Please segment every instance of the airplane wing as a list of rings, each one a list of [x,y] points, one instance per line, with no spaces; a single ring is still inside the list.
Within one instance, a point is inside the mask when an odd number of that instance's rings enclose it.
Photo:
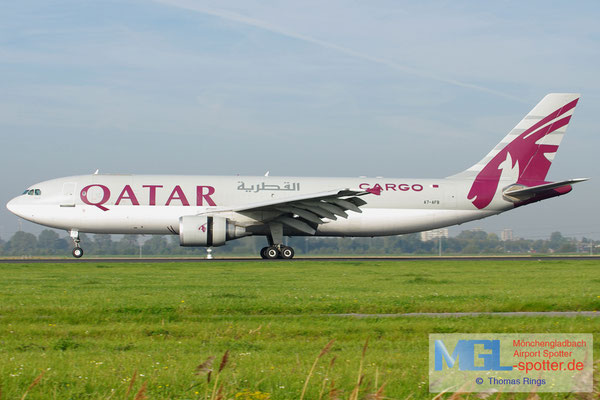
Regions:
[[[590,178],[578,178],[539,185],[531,187],[527,187],[522,185],[512,185],[503,191],[503,195],[515,201],[525,201],[539,195],[544,195],[552,190],[588,180]]]
[[[346,189],[342,189],[295,196],[249,204],[222,211],[231,211],[241,213],[248,213],[263,212],[267,219],[263,222],[277,222],[311,235],[316,232],[315,226],[324,223],[323,217],[334,221],[339,217],[348,218],[347,211],[362,212],[360,207],[368,203],[359,197],[377,192],[366,190]]]

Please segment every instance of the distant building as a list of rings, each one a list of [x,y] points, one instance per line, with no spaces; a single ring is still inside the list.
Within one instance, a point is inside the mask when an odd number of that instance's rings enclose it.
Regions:
[[[501,233],[501,240],[504,241],[509,241],[513,240],[513,230],[511,229],[504,229]]]
[[[421,241],[427,241],[436,239],[440,237],[448,238],[449,234],[447,228],[439,228],[441,229],[437,229],[421,232]]]

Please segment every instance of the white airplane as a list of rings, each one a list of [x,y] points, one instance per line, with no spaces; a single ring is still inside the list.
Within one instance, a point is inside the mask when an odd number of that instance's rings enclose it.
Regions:
[[[11,212],[27,220],[50,227],[67,230],[76,245],[72,253],[77,259],[83,255],[78,232],[125,234],[178,234],[181,246],[220,246],[231,240],[250,235],[266,236],[269,244],[259,252],[266,259],[292,259],[295,250],[283,244],[283,236],[358,236],[367,237],[406,234],[458,224],[498,214],[511,209],[571,192],[573,184],[587,179],[573,179],[556,182],[545,181],[547,174],[579,98],[579,94],[549,94],[488,154],[480,161],[461,173],[443,179],[325,178],[251,176],[116,175],[99,173],[49,180],[33,185],[6,205]]]

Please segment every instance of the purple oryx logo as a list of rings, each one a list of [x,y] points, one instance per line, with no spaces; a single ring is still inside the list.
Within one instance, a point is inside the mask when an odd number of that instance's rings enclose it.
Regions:
[[[477,175],[471,187],[467,197],[478,209],[482,209],[489,205],[497,190],[504,166],[505,161],[511,161],[509,167],[513,168],[518,167],[518,178],[516,183],[528,186],[544,184],[547,173],[551,165],[551,161],[544,155],[548,153],[555,153],[559,145],[541,144],[536,143],[547,135],[565,126],[569,123],[571,116],[556,119],[575,107],[579,99],[576,99],[548,115],[518,136],[509,143],[493,157]]]

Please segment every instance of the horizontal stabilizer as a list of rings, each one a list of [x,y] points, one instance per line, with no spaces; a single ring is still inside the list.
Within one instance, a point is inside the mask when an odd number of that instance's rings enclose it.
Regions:
[[[576,178],[557,182],[553,182],[545,184],[529,187],[517,184],[510,186],[503,191],[503,195],[511,201],[525,201],[539,195],[545,194],[552,190],[569,186],[570,190],[570,185],[588,180],[590,178]]]

